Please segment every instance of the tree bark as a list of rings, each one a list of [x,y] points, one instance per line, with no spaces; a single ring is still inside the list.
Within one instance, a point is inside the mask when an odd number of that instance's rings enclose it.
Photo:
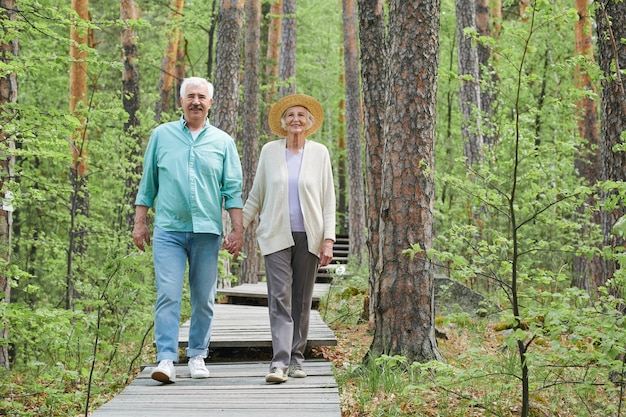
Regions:
[[[128,151],[131,164],[125,183],[125,207],[133,208],[142,169],[141,160],[142,155],[141,136],[138,131],[140,124],[138,114],[140,103],[139,79],[137,41],[137,33],[128,22],[139,18],[139,13],[134,0],[120,0],[120,19],[125,25],[121,32],[122,54],[122,59],[124,70],[122,74],[122,99],[124,111],[128,114],[128,118],[124,124],[124,131],[131,141]],[[128,230],[132,230],[134,219],[133,210],[125,210],[125,225]]]
[[[184,6],[184,0],[171,0],[170,7],[170,20],[173,26],[167,36],[168,42],[166,49],[161,61],[161,69],[159,85],[159,90],[160,98],[156,105],[155,116],[155,122],[161,123],[162,114],[170,111],[171,92],[173,84],[178,47],[178,44],[181,37],[181,30],[180,23]]]
[[[495,100],[494,93],[494,85],[498,80],[497,74],[493,70],[491,63],[491,47],[482,43],[478,43],[477,48],[479,79],[480,83],[479,90],[479,94],[480,109],[482,113],[481,118],[483,121],[482,138],[484,143],[488,145],[495,143],[495,134],[492,121],[493,113],[493,104]],[[484,37],[491,37],[490,20],[490,13],[489,0],[476,0],[476,25],[479,36]]]
[[[279,72],[280,81],[284,83],[279,90],[281,97],[296,93],[296,17],[296,0],[283,0],[283,17],[281,37],[281,46]]]
[[[12,214],[13,210],[10,186],[14,179],[15,151],[15,143],[13,138],[0,128],[0,203],[0,249],[0,256],[6,263],[11,263],[12,245],[13,219]],[[14,111],[10,109],[8,105],[17,103],[18,94],[17,76],[15,72],[4,72],[4,76],[0,77],[0,126],[6,126],[9,120],[15,117]],[[19,49],[18,37],[14,36],[10,41],[0,43],[0,61],[4,64],[9,64],[17,57]],[[15,5],[13,0],[0,0],[0,23],[3,33],[7,34],[11,32],[5,25],[5,21],[16,21]],[[8,304],[11,299],[11,277],[5,274],[5,271],[0,271],[0,290],[4,295],[0,302]],[[0,366],[10,370],[10,360],[8,343],[0,343]],[[2,323],[0,329],[0,340],[7,341],[9,337],[9,330],[8,323]]]
[[[248,0],[245,7],[246,15],[244,74],[244,102],[242,139],[243,147],[242,167],[244,175],[243,192],[243,199],[247,199],[248,194],[252,187],[258,161],[259,117],[259,105],[258,101],[259,93],[260,41],[261,7],[260,0]],[[241,263],[241,281],[245,283],[257,283],[259,267],[261,258],[257,250],[256,233],[257,220],[255,220],[244,230],[244,240],[243,253],[247,256]]]
[[[383,152],[383,125],[385,118],[387,83],[385,76],[387,50],[384,0],[358,0],[359,28],[364,116],[364,131],[365,153],[367,171],[366,178],[366,206],[368,235],[367,244],[369,252],[369,285],[370,289],[369,310],[369,323],[371,328],[375,328],[375,319],[374,308],[378,301],[378,289],[375,283],[379,281],[381,256],[379,252],[379,219],[381,203]]]
[[[596,21],[598,37],[598,62],[603,73],[602,84],[601,105],[600,155],[602,163],[601,180],[622,182],[626,180],[626,152],[613,150],[615,146],[622,143],[621,136],[626,126],[626,109],[624,80],[622,71],[626,68],[626,46],[622,40],[626,37],[626,2],[620,2],[613,0],[601,0],[596,10]],[[624,245],[624,239],[612,234],[612,229],[617,219],[624,215],[626,211],[622,205],[615,208],[605,207],[601,214],[601,223],[605,246],[616,247]],[[606,284],[609,279],[613,278],[617,265],[614,260],[608,260],[604,262],[602,273],[599,278],[598,282],[593,283],[594,288]],[[602,196],[605,203],[610,196],[606,194]],[[612,290],[621,298],[621,291]]]
[[[70,92],[69,96],[70,106],[70,113],[77,117],[81,122],[81,128],[76,131],[71,139],[70,144],[73,160],[72,171],[78,176],[84,176],[87,170],[87,143],[86,120],[85,115],[87,103],[87,61],[88,31],[85,26],[81,21],[89,21],[88,0],[72,0],[71,5],[78,17],[78,21],[74,21],[70,29],[70,55],[71,59],[70,72]]]
[[[470,36],[464,33],[465,28],[475,28],[476,22],[476,5],[475,0],[456,0],[457,41],[458,49],[458,74],[461,81],[459,94],[461,112],[463,116],[462,131],[464,142],[464,153],[468,165],[474,165],[482,160],[482,148],[483,144],[480,111],[481,107],[480,98],[479,70],[478,53]]]
[[[235,139],[237,134],[236,130],[239,101],[239,91],[241,32],[243,25],[244,0],[221,0],[218,21],[218,39],[216,49],[216,65],[214,102],[211,115],[212,124],[226,132]]]
[[[344,59],[346,87],[346,121],[349,194],[349,252],[360,264],[366,248],[365,235],[364,183],[363,178],[361,136],[361,111],[357,33],[357,21],[355,0],[343,0]]]
[[[74,278],[76,274],[73,264],[74,257],[85,252],[85,228],[82,218],[89,215],[89,198],[87,186],[88,135],[87,130],[87,99],[88,89],[87,62],[90,32],[85,23],[90,19],[88,8],[88,0],[72,0],[71,6],[76,15],[70,27],[70,55],[71,61],[69,77],[70,84],[69,101],[70,113],[80,121],[80,127],[70,135],[70,148],[72,155],[72,164],[70,168],[70,178],[72,189],[70,200],[70,224],[69,248],[67,252],[67,266],[65,304],[66,309],[71,309],[75,295]]]
[[[389,93],[389,103],[385,116],[385,141],[383,161],[379,251],[382,259],[382,268],[377,286],[378,296],[375,307],[375,332],[368,356],[383,354],[405,356],[409,362],[442,359],[435,340],[433,266],[425,252],[431,249],[433,237],[434,175],[434,148],[436,113],[436,89],[439,42],[439,0],[416,1],[390,0],[389,5],[389,58],[386,76]],[[412,259],[402,252],[414,245],[420,248]]]
[[[579,136],[585,140],[574,163],[579,176],[583,178],[587,184],[594,186],[600,178],[600,168],[602,164],[598,150],[599,138],[597,104],[593,97],[584,97],[576,101],[576,111]],[[586,68],[594,65],[594,58],[592,34],[592,23],[589,8],[589,0],[576,0],[575,5],[578,12],[579,19],[575,24],[575,55],[585,58],[586,64],[578,64],[574,74],[574,83],[577,88],[589,91],[595,95],[596,89]],[[573,268],[573,285],[588,291],[598,289],[594,287],[594,283],[600,282],[602,273],[602,260],[597,256],[590,258],[584,255],[574,257]],[[589,215],[585,207],[595,207],[595,199],[589,198],[584,205],[577,209],[582,219]],[[593,223],[600,225],[600,217],[598,212],[594,210],[591,213]],[[585,225],[580,234],[586,235],[588,229]]]
[[[272,103],[276,101],[276,85],[279,79],[279,69],[281,46],[282,18],[283,0],[273,1],[270,10],[270,21],[268,31],[267,47],[265,73],[266,73],[268,87],[265,93],[265,103]],[[265,130],[269,133],[269,128]]]

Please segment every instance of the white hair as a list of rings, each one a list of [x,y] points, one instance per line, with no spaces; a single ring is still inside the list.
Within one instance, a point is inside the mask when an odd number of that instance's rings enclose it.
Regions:
[[[185,78],[181,84],[180,89],[180,97],[184,99],[187,86],[191,85],[198,86],[206,86],[208,90],[208,98],[211,99],[213,98],[214,89],[213,85],[209,81],[204,78],[200,77],[188,77],[190,78]]]

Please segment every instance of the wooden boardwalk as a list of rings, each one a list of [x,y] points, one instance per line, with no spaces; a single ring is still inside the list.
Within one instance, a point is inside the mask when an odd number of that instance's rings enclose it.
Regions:
[[[210,379],[191,379],[186,365],[176,365],[177,379],[175,384],[162,384],[150,378],[151,367],[144,369],[138,377],[116,397],[91,414],[92,417],[249,417],[273,417],[281,415],[291,417],[341,417],[338,389],[329,363],[324,361],[306,361],[306,367],[309,377],[302,379],[291,378],[285,384],[265,384],[264,376],[267,372],[268,364],[255,362],[231,363],[208,363],[207,367],[211,373]]]
[[[243,284],[229,288],[219,288],[217,293],[220,298],[220,302],[231,304],[237,304],[252,305],[267,306],[267,284],[264,280],[255,284]],[[313,308],[317,308],[320,302],[329,292],[331,283],[316,283],[314,288],[313,299]]]
[[[215,304],[214,312],[215,316],[213,324],[210,349],[237,347],[271,347],[271,336],[269,318],[267,307],[224,304]],[[309,329],[308,346],[335,346],[337,342],[335,335],[323,321],[318,311],[312,310]],[[188,344],[189,322],[180,327],[179,336],[179,346],[186,348]]]
[[[207,367],[212,375],[206,379],[191,379],[185,363],[176,364],[177,379],[175,384],[163,384],[150,378],[150,373],[154,364],[149,365],[117,396],[92,413],[91,417],[195,417],[199,416],[218,417],[273,417],[279,415],[294,417],[341,417],[338,387],[334,378],[331,363],[321,360],[307,360],[304,365],[309,377],[301,379],[291,378],[284,384],[267,384],[264,379],[271,357],[271,335],[267,307],[216,303],[210,347],[210,353],[230,348],[264,348],[263,358],[251,360],[249,354],[243,355],[245,362],[237,362],[237,358],[229,357],[228,361],[212,362],[211,358],[207,359]],[[324,322],[319,312],[313,309],[311,316],[308,346],[333,346],[337,344],[335,335]],[[184,348],[188,343],[188,322],[181,326],[179,334],[179,347]],[[317,291],[321,294],[327,289],[320,287]],[[257,296],[263,298],[262,289]]]

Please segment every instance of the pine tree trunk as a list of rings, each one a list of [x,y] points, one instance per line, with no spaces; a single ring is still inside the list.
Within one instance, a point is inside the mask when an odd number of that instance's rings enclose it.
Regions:
[[[626,126],[626,109],[624,79],[623,71],[626,67],[626,45],[623,41],[626,37],[626,2],[619,2],[612,0],[602,0],[598,5],[596,11],[596,21],[598,37],[598,61],[604,76],[602,80],[601,108],[600,154],[602,165],[601,179],[622,182],[626,180],[626,152],[613,150],[615,146],[622,143],[621,136]],[[611,234],[614,222],[626,213],[623,205],[611,210],[602,210],[601,215],[601,222],[604,239],[604,245],[613,247],[624,246],[624,239]],[[613,277],[617,266],[614,260],[607,260],[598,281],[593,283],[594,288],[604,284]],[[605,200],[610,196],[604,195]]]
[[[9,191],[10,184],[14,179],[13,168],[15,164],[15,158],[13,152],[15,145],[13,138],[9,136],[0,128],[0,179],[0,249],[0,256],[6,263],[11,263],[12,243],[12,213],[13,209],[11,195]],[[17,75],[13,72],[0,77],[0,126],[6,126],[8,120],[15,118],[14,112],[7,109],[6,104],[17,103]],[[10,360],[8,344],[9,332],[8,323],[0,323],[0,340],[4,341],[0,345],[0,366],[10,370]],[[17,37],[7,43],[0,43],[0,62],[7,65],[17,56],[19,48]],[[0,0],[0,21],[16,21],[15,5],[13,0]],[[9,276],[5,275],[5,271],[0,271],[0,292],[5,294],[0,303],[10,303],[11,295],[11,281]]]
[[[390,0],[389,5],[389,60],[386,74],[389,92],[389,99],[386,117],[382,180],[382,203],[380,217],[380,234],[379,249],[382,267],[377,285],[378,296],[375,307],[375,332],[368,356],[384,354],[405,356],[409,362],[442,359],[437,347],[434,320],[434,267],[425,252],[432,248],[433,235],[434,177],[434,142],[435,136],[439,22],[439,0],[418,1]],[[402,252],[413,245],[421,248],[412,259]]]
[[[184,0],[171,0],[170,7],[170,20],[173,26],[172,30],[167,34],[168,42],[165,52],[161,61],[161,69],[159,85],[159,90],[160,98],[156,105],[155,116],[155,122],[161,123],[162,114],[170,111],[170,107],[171,93],[173,86],[174,75],[179,42],[181,35],[180,21],[182,16],[184,5]]]
[[[346,94],[346,117],[347,149],[349,189],[349,230],[350,255],[355,257],[359,264],[362,262],[362,257],[366,248],[365,239],[365,231],[364,186],[362,164],[360,84],[358,60],[357,21],[355,0],[343,0],[344,59],[345,66]]]
[[[248,0],[245,7],[246,15],[244,74],[244,102],[242,138],[243,148],[242,166],[244,175],[243,198],[247,199],[248,194],[251,189],[258,162],[259,110],[259,105],[258,101],[259,93],[260,41],[261,5],[260,0]],[[243,251],[246,257],[241,263],[241,282],[246,283],[257,283],[260,260],[260,256],[257,250],[256,233],[257,220],[255,220],[244,230],[244,242]]]
[[[282,21],[281,15],[282,15],[283,4],[282,0],[272,2],[270,10],[270,21],[268,31],[266,62],[265,71],[267,79],[266,81],[268,88],[265,93],[265,103],[272,103],[276,101],[276,85],[279,78],[279,69],[281,45]],[[269,132],[269,128],[265,131]]]
[[[74,281],[77,274],[73,264],[73,259],[86,251],[84,217],[89,216],[89,197],[87,185],[88,138],[86,113],[87,109],[88,80],[87,75],[87,61],[90,31],[85,24],[90,18],[88,8],[88,0],[72,0],[71,6],[76,15],[70,29],[70,55],[71,61],[69,77],[70,85],[69,99],[70,113],[80,121],[80,128],[73,132],[70,139],[70,148],[72,155],[72,165],[70,169],[70,179],[72,187],[72,192],[70,198],[70,224],[69,249],[67,253],[66,298],[65,306],[68,310],[72,308],[73,300],[76,296]]]
[[[595,185],[600,178],[600,168],[602,164],[598,150],[599,138],[597,105],[596,100],[591,97],[586,97],[576,101],[576,114],[578,118],[578,135],[586,141],[575,161],[575,167],[579,175],[590,185]],[[576,0],[575,4],[580,19],[575,23],[575,55],[584,57],[591,67],[594,63],[594,58],[592,34],[592,23],[589,8],[589,0]],[[584,255],[573,258],[573,285],[590,291],[597,288],[592,288],[592,284],[601,280],[602,270],[602,260],[597,256],[590,258]],[[586,90],[595,94],[596,88],[584,65],[578,64],[574,74],[574,83],[577,88]],[[581,206],[578,210],[581,218],[586,218],[590,215],[585,208],[595,206],[595,200],[589,198],[586,205]],[[594,223],[600,225],[600,217],[598,212],[594,210],[591,214]],[[584,229],[580,231],[583,236],[588,233],[588,228],[583,225]]]
[[[367,172],[366,178],[367,206],[366,205],[368,236],[367,244],[369,252],[369,284],[370,288],[369,309],[369,321],[371,329],[375,327],[374,308],[378,301],[378,290],[375,284],[378,280],[380,272],[379,237],[379,218],[381,205],[383,140],[383,125],[385,117],[387,82],[383,75],[386,71],[385,58],[387,54],[384,1],[358,0],[360,46],[364,117],[364,131],[365,153]]]
[[[235,138],[237,134],[237,120],[239,101],[240,54],[241,42],[241,32],[243,25],[244,0],[238,0],[234,1],[222,0],[220,7],[218,19],[218,37],[216,49],[216,63],[214,103],[212,108],[211,117],[213,125],[223,130]]]
[[[495,143],[495,134],[491,120],[493,116],[493,104],[495,100],[493,84],[497,83],[498,79],[491,64],[491,49],[489,46],[479,43],[477,47],[479,74],[479,79],[484,87],[479,88],[479,99],[481,107],[483,124],[483,142],[487,145]],[[476,25],[479,36],[486,37],[491,37],[490,22],[490,13],[489,0],[476,0]]]
[[[140,102],[137,39],[137,33],[128,23],[128,21],[138,19],[139,13],[134,0],[120,0],[120,20],[127,25],[121,30],[122,58],[124,70],[122,74],[122,97],[123,107],[129,118],[124,124],[124,132],[132,141],[128,147],[128,158],[132,162],[125,182],[125,207],[133,208],[142,169],[141,162],[141,137],[138,131],[140,124],[138,114]],[[132,231],[134,220],[133,210],[125,210],[125,227]]]
[[[281,46],[279,75],[281,82],[288,82],[285,86],[280,87],[280,96],[283,97],[287,95],[296,93],[296,79],[295,81],[296,72],[296,0],[283,0],[283,17],[281,37]]]
[[[457,41],[458,49],[458,74],[461,81],[459,95],[461,112],[463,116],[462,133],[464,144],[464,153],[468,165],[479,163],[481,159],[483,141],[481,131],[481,118],[478,112],[481,108],[480,95],[478,52],[470,36],[464,33],[465,28],[475,28],[476,22],[476,9],[475,0],[456,0]]]

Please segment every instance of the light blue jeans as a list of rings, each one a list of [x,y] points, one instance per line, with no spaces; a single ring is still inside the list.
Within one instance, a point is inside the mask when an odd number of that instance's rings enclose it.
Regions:
[[[187,263],[190,269],[188,274],[191,306],[191,317],[187,353],[188,358],[198,355],[207,357],[212,325],[213,309],[216,292],[218,254],[221,246],[221,235],[205,233],[179,232],[164,231],[155,227],[153,238],[153,252],[157,297],[155,308],[154,329],[157,351],[157,361],[166,360],[178,361],[178,341],[183,285]]]

